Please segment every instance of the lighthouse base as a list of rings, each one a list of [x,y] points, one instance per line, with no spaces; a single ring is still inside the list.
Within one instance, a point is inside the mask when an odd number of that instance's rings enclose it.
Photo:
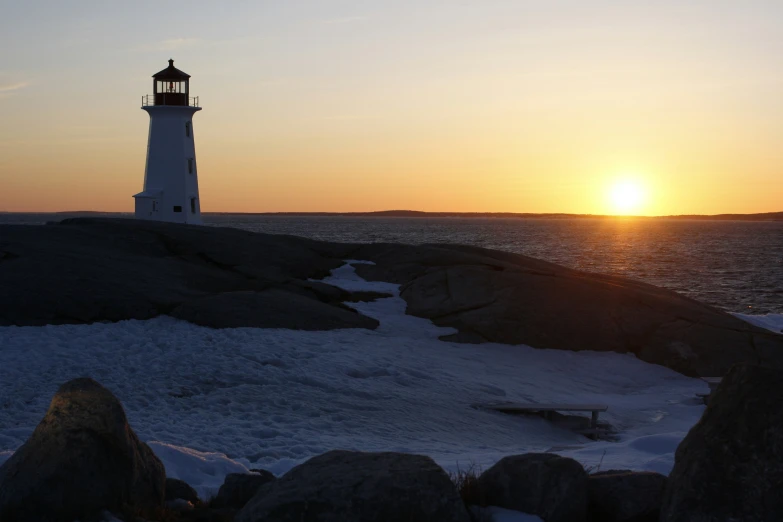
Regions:
[[[190,206],[174,205],[169,202],[162,191],[147,190],[133,196],[135,201],[135,219],[160,221],[187,224],[202,224],[197,197],[189,200]]]

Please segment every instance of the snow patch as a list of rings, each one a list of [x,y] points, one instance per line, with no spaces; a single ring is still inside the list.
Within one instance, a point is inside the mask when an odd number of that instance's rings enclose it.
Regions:
[[[783,314],[749,315],[751,314],[733,313],[734,316],[756,326],[767,329],[778,334],[783,333]]]
[[[650,471],[668,475],[674,466],[674,454],[677,447],[687,434],[687,431],[649,435],[633,438],[627,438],[618,442],[601,441],[576,449],[565,449],[556,453],[571,457],[580,462],[589,470],[593,472],[622,469],[630,469],[636,471]]]
[[[350,262],[338,268],[331,271],[331,275],[319,281],[325,283],[350,291],[372,291],[388,293],[396,297],[399,296],[399,285],[391,283],[366,281],[357,274],[355,269],[354,264],[375,264],[371,262],[357,261],[350,261]]]
[[[199,498],[206,501],[216,495],[226,476],[231,473],[249,473],[248,467],[237,461],[230,459],[221,453],[207,452],[202,452],[156,441],[147,442],[155,454],[164,463],[167,478],[172,478],[184,481],[197,491]]]

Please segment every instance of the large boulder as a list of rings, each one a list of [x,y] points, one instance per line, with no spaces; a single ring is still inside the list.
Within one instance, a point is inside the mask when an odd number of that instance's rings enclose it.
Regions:
[[[0,520],[19,522],[68,522],[93,516],[105,510],[135,509],[144,510],[161,506],[164,500],[165,478],[164,466],[147,445],[140,441],[130,427],[121,404],[113,394],[92,379],[80,378],[63,384],[53,398],[48,411],[31,436],[0,468]]]
[[[645,361],[666,366],[687,375],[721,376],[735,363],[752,362],[783,368],[783,337],[749,324],[731,315],[668,290],[621,277],[583,272],[517,254],[456,245],[374,245],[363,246],[352,255],[356,258],[373,260],[374,265],[357,265],[356,272],[367,280],[395,282],[402,285],[400,296],[407,302],[407,313],[432,320],[436,325],[455,328],[459,331],[442,339],[461,342],[493,342],[555,349],[630,352]]]
[[[777,370],[751,365],[741,365],[732,369],[714,392],[700,421],[692,428],[675,453],[675,465],[669,477],[661,513],[661,521],[668,522],[700,521],[704,522],[737,520],[745,522],[783,520],[783,436],[783,374]]]
[[[469,515],[454,485],[444,470],[427,457],[396,453],[368,453],[345,451],[332,451],[311,459],[293,469],[279,479],[264,485],[237,515],[236,522],[270,522],[287,521],[308,522],[335,520],[343,522],[426,522],[438,520],[453,522],[469,522]]]
[[[582,465],[572,459],[548,453],[531,453],[503,458],[479,477],[478,485],[486,504],[537,515],[547,522],[578,522],[586,520],[588,503],[588,476]]]
[[[195,489],[185,482],[181,480],[172,478],[166,478],[165,485],[165,501],[184,500],[193,504],[201,502]]]
[[[589,479],[589,519],[593,522],[658,522],[662,500],[667,481],[666,476],[652,472],[610,471],[592,474]]]
[[[227,475],[216,496],[211,503],[212,507],[217,508],[231,508],[240,509],[245,506],[250,499],[254,496],[263,485],[264,485],[277,479],[272,473],[265,470],[259,470],[259,472],[246,474],[242,473],[233,473]]]

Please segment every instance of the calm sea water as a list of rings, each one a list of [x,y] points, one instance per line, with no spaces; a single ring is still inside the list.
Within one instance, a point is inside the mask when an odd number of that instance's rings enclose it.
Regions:
[[[622,219],[412,218],[328,216],[321,217],[228,215],[205,215],[205,224],[239,228],[256,232],[297,235],[321,240],[351,242],[459,243],[519,253],[582,270],[620,275],[665,287],[729,311],[749,313],[783,313],[783,222],[764,222]],[[63,216],[25,214],[0,214],[0,223],[10,222],[40,224]]]

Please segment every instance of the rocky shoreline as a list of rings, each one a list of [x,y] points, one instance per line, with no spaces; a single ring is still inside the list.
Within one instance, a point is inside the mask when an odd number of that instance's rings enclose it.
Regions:
[[[0,326],[106,322],[170,315],[205,327],[224,328],[241,326],[317,330],[341,328],[375,328],[378,322],[353,310],[346,302],[379,298],[383,295],[350,292],[317,281],[350,258],[373,263],[357,265],[357,274],[368,280],[400,284],[400,295],[407,303],[407,313],[458,330],[444,340],[474,343],[493,342],[545,348],[632,353],[644,361],[665,366],[689,376],[723,376],[734,363],[753,363],[783,369],[783,336],[758,328],[726,313],[658,287],[618,277],[582,272],[516,254],[456,245],[345,244],[314,241],[296,237],[259,234],[234,229],[191,226],[120,219],[83,218],[42,226],[0,225]]]
[[[63,383],[31,438],[0,467],[0,519],[4,522],[70,522],[82,520],[242,522],[325,521],[488,521],[493,509],[501,508],[536,515],[546,522],[667,522],[741,520],[779,520],[783,515],[783,498],[778,487],[783,476],[783,415],[777,407],[783,396],[783,379],[776,370],[741,364],[728,373],[700,420],[677,449],[675,467],[669,477],[650,472],[585,470],[579,462],[547,452],[506,456],[485,472],[449,475],[428,457],[401,453],[370,453],[336,450],[312,458],[278,478],[265,470],[254,470],[249,474],[229,474],[214,499],[201,499],[189,484],[166,477],[165,467],[145,443],[139,440],[129,425],[120,401],[108,390],[88,377]]]

